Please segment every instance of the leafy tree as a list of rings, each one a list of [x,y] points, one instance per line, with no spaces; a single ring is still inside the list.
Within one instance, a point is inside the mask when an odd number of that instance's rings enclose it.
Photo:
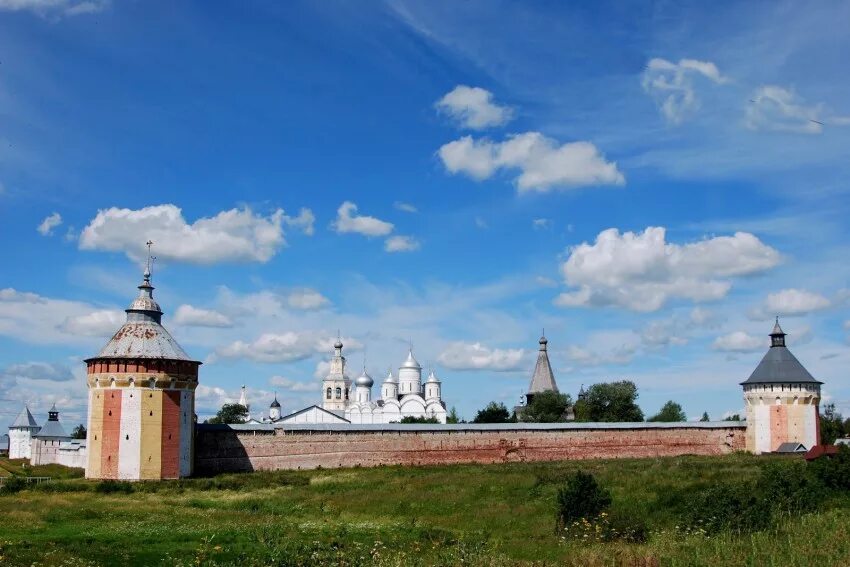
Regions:
[[[700,422],[709,422],[710,420],[709,414],[706,412],[704,412],[701,417]]]
[[[847,427],[848,422],[844,420],[841,414],[837,412],[833,403],[823,405],[823,413],[820,416],[820,422],[821,444],[833,444],[837,438],[845,437],[850,431]]]
[[[475,423],[506,423],[511,422],[511,415],[504,403],[496,402],[490,402],[484,409],[478,411],[472,422]]]
[[[232,404],[224,404],[214,417],[206,420],[206,423],[213,424],[238,424],[245,423],[248,419],[248,409],[244,406],[237,403]]]
[[[723,419],[723,421],[740,421],[742,420],[740,415],[736,413],[729,416]]]
[[[666,402],[659,412],[646,420],[650,422],[679,422],[686,421],[687,417],[680,404],[676,403],[671,400]]]
[[[447,416],[446,423],[451,424],[455,424],[460,423],[460,419],[454,406],[452,406],[451,410]]]
[[[551,391],[547,391],[535,394],[532,398],[530,403],[524,408],[519,417],[520,421],[536,423],[551,423],[564,421],[564,413],[571,404],[571,399],[569,395]]]
[[[427,417],[421,416],[417,417],[411,416],[406,416],[401,419],[400,423],[405,424],[433,424],[440,423],[436,416]]]
[[[643,412],[636,403],[638,395],[636,385],[630,381],[619,381],[615,382],[595,384],[590,387],[584,400],[576,404],[576,421],[607,422],[635,422],[644,420]]]
[[[599,485],[592,474],[581,471],[578,471],[569,477],[565,485],[557,491],[557,523],[559,527],[563,528],[572,522],[583,518],[590,519],[595,517],[610,506],[612,499],[609,491]]]
[[[74,439],[86,439],[87,435],[87,430],[83,424],[79,424],[72,430],[71,437]]]

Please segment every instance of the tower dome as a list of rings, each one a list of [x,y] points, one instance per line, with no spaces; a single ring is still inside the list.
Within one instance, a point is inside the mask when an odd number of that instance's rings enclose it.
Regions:
[[[406,359],[399,368],[399,394],[404,395],[415,393],[420,393],[421,389],[421,366],[416,360],[412,352],[412,348],[410,348]]]
[[[421,367],[418,362],[415,358],[412,352],[412,348],[411,348],[406,359],[402,364],[400,368],[404,368],[421,370]]]
[[[281,408],[281,406],[278,401],[275,394],[275,397],[273,401],[270,405],[270,408]]]
[[[370,388],[373,386],[374,382],[371,376],[367,373],[364,367],[362,374],[355,379],[355,385],[358,387],[365,387]]]

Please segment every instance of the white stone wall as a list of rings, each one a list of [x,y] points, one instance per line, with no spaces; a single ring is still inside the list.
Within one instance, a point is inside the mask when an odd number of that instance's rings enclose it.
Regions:
[[[133,388],[128,388],[122,393],[121,402],[119,452],[119,466],[118,473],[119,479],[125,479],[132,480],[140,478],[141,472],[141,397],[144,391]]]
[[[28,428],[9,428],[9,459],[27,459],[31,458],[31,430]]]
[[[62,465],[73,468],[78,468],[85,469],[87,464],[87,449],[85,445],[81,446],[76,444],[67,443],[63,443],[56,454],[56,463]]]

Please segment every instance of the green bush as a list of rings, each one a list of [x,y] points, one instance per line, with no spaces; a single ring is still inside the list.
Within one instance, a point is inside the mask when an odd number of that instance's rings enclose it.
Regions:
[[[104,480],[98,483],[95,487],[95,492],[103,494],[118,493],[123,493],[128,494],[133,492],[134,490],[132,483],[125,481]]]
[[[772,510],[775,514],[783,516],[794,516],[816,510],[826,496],[826,491],[822,483],[804,461],[792,461],[772,463],[764,467],[757,481],[757,490],[762,497],[767,499]]]
[[[840,446],[837,454],[830,458],[820,458],[808,464],[813,476],[817,478],[826,488],[845,491],[850,490],[850,447],[842,445]]]
[[[561,528],[577,520],[594,518],[607,509],[611,502],[611,496],[609,491],[599,485],[593,475],[579,470],[569,478],[564,486],[557,491],[557,524]]]
[[[768,501],[758,490],[755,483],[739,481],[715,485],[695,494],[689,503],[685,513],[685,531],[698,532],[703,531],[709,534],[714,534],[723,531],[728,531],[738,534],[762,530],[770,525],[772,511]]]
[[[5,478],[3,483],[0,487],[0,495],[14,494],[24,489],[26,485],[26,481],[22,478],[18,476],[11,476]]]

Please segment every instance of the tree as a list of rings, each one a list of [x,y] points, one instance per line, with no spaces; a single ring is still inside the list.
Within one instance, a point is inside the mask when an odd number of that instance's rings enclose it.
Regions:
[[[848,430],[845,426],[846,424],[841,414],[837,412],[833,403],[824,404],[822,413],[820,416],[820,442],[823,444],[834,444],[835,439],[847,436]]]
[[[433,416],[427,417],[421,416],[417,417],[411,416],[404,416],[400,421],[400,423],[405,424],[435,424],[440,423],[437,417]]]
[[[700,422],[709,422],[710,420],[709,414],[706,412],[704,412],[700,420]]]
[[[736,413],[729,416],[723,419],[723,421],[742,421],[741,417],[740,415]]]
[[[674,402],[671,400],[666,402],[659,412],[646,420],[650,422],[679,422],[686,421],[687,417],[680,404]]]
[[[207,420],[206,423],[213,424],[238,424],[245,423],[248,419],[248,409],[244,406],[237,403],[232,404],[224,404],[221,409],[217,412],[216,416]]]
[[[87,435],[87,430],[83,424],[79,424],[72,430],[71,437],[74,439],[86,439]]]
[[[446,422],[448,424],[455,424],[460,423],[460,419],[454,406],[453,405],[447,417]]]
[[[522,411],[519,417],[520,421],[524,422],[539,423],[551,423],[565,421],[564,415],[567,409],[571,404],[571,399],[569,395],[553,391],[545,391],[533,395],[531,400]]]
[[[576,404],[576,421],[607,422],[635,422],[644,420],[643,412],[636,403],[638,395],[636,385],[630,381],[617,381],[617,382],[594,384],[588,389],[584,400]]]
[[[472,423],[506,423],[511,422],[511,415],[504,403],[492,401],[483,409],[478,411]]]

